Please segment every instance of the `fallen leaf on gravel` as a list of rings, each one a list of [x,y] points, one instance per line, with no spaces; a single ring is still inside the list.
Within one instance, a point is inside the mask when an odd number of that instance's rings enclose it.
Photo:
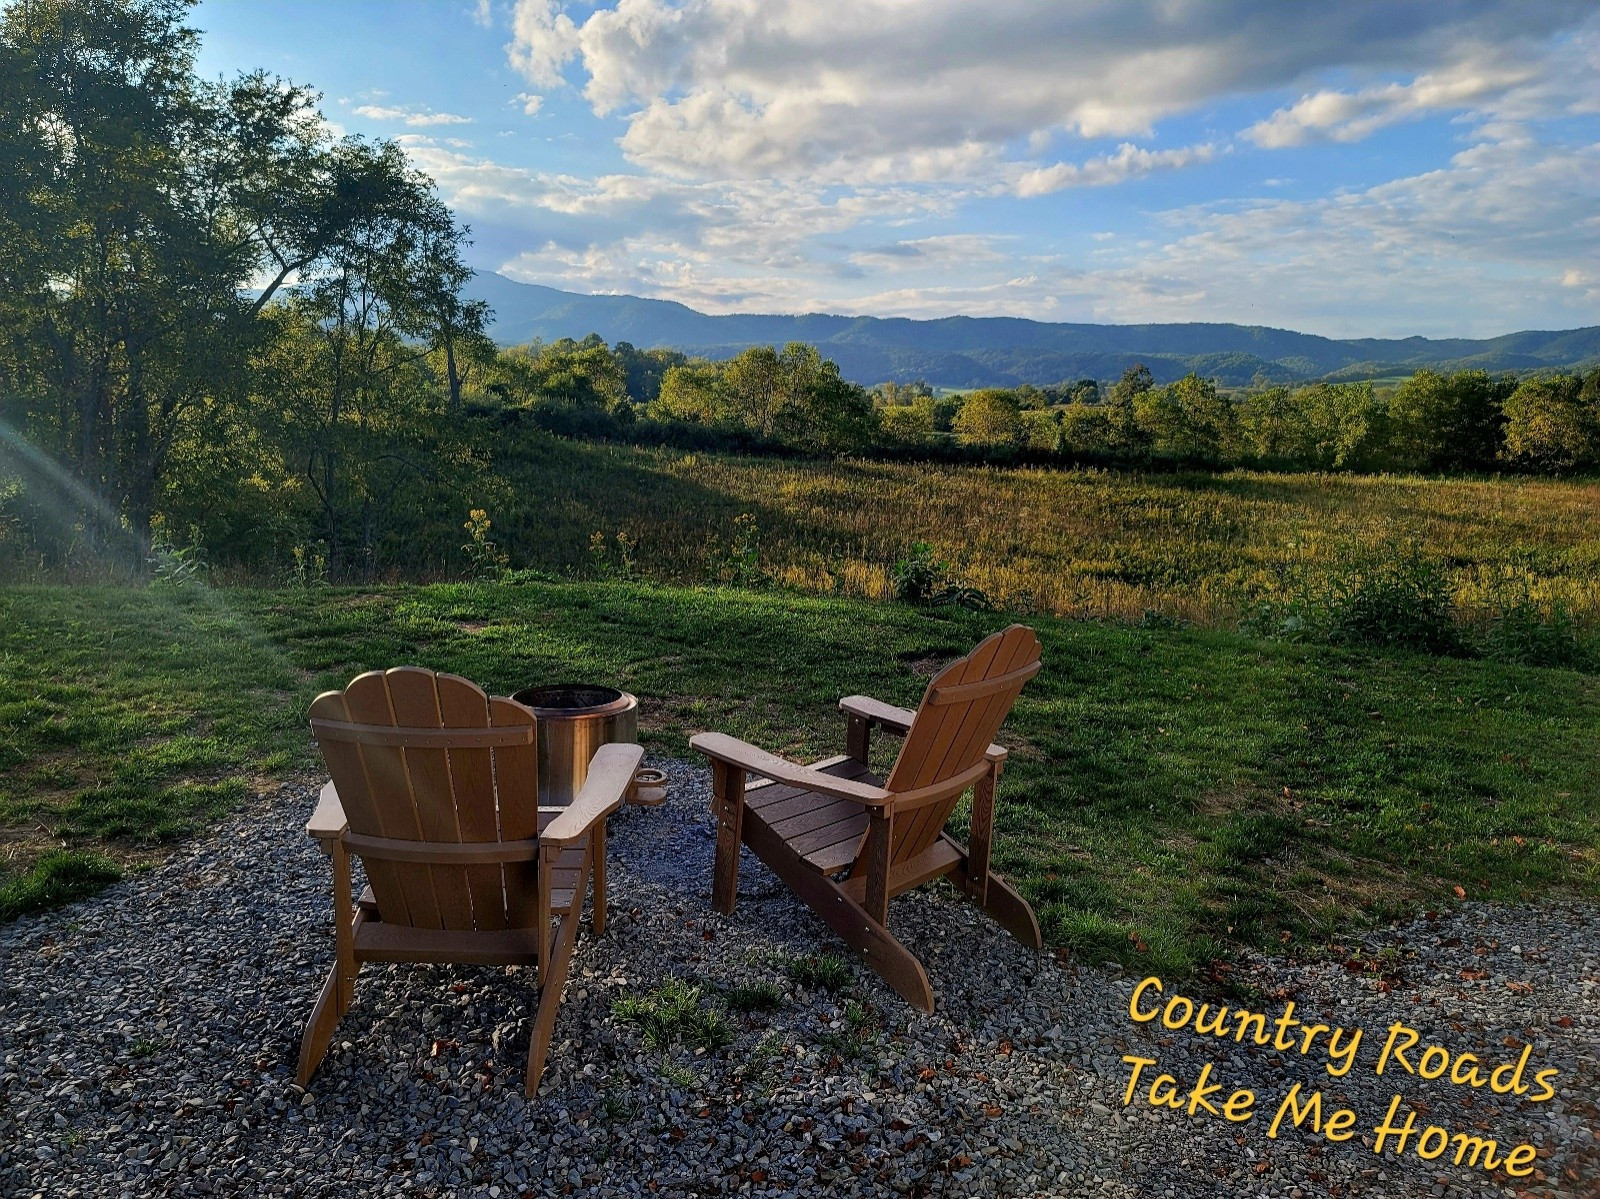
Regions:
[[[1513,994],[1524,995],[1531,994],[1535,988],[1531,983],[1520,981],[1507,981],[1507,987]]]
[[[1003,1108],[995,1104],[984,1104],[983,1109],[985,1115],[991,1118],[995,1118],[1003,1115]]]
[[[1453,887],[1453,891],[1456,897],[1461,900],[1465,900],[1466,896],[1466,890],[1460,885],[1458,884]]]
[[[1484,979],[1488,977],[1488,972],[1484,970],[1468,968],[1462,969],[1459,973],[1460,978],[1467,981],[1475,981]]]
[[[1559,1027],[1566,1028],[1572,1027],[1573,1021],[1571,1017],[1567,1016],[1563,1016],[1556,1019],[1555,1022]]]

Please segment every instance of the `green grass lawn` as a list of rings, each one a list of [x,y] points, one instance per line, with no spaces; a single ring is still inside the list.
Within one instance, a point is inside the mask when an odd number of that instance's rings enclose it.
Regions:
[[[1600,896],[1600,677],[1477,660],[1377,654],[1268,642],[1225,631],[1147,628],[1036,617],[1046,668],[1024,693],[1004,736],[1015,748],[1001,791],[995,860],[1037,907],[1048,940],[1086,954],[1180,975],[1246,944],[1316,948],[1372,919],[1469,898],[1525,899],[1560,890]],[[22,588],[0,590],[0,911],[8,915],[92,890],[107,879],[106,861],[133,868],[277,780],[317,767],[302,715],[311,697],[364,669],[411,662],[465,674],[500,694],[536,682],[580,679],[620,684],[642,697],[642,739],[655,751],[684,756],[692,732],[717,727],[797,757],[842,749],[837,697],[855,691],[914,706],[929,662],[961,652],[1008,617],[758,591],[689,589],[618,583],[530,583],[301,590]]]

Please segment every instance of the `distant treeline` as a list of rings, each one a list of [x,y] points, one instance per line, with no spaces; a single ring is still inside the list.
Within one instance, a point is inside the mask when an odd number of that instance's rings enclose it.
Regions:
[[[641,351],[624,342],[612,349],[595,336],[506,350],[486,372],[483,400],[528,410],[535,422],[562,433],[652,443],[816,453],[1149,465],[1249,466],[1296,470],[1467,472],[1481,471],[1578,472],[1600,468],[1600,370],[1582,375],[1554,372],[1522,378],[1470,370],[1444,374],[1423,370],[1385,391],[1365,381],[1228,390],[1195,373],[1163,386],[1140,364],[1106,387],[1091,379],[940,395],[924,384],[886,383],[870,390],[843,380],[836,366],[812,346],[754,347],[723,361],[691,360],[671,350]]]

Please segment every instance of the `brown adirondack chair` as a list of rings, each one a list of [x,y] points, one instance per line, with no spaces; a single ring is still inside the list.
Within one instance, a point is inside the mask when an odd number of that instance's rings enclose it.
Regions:
[[[643,754],[638,746],[613,744],[596,751],[585,783],[568,808],[537,808],[535,714],[524,705],[487,694],[465,678],[410,666],[361,674],[343,691],[324,692],[311,704],[310,721],[331,776],[306,830],[333,859],[336,960],[303,1033],[297,1079],[307,1086],[352,998],[355,975],[364,961],[390,961],[519,964],[534,968],[538,996],[526,1074],[526,1094],[534,1095],[544,1063],[589,881],[594,878],[594,930],[605,929],[605,819],[624,799]],[[370,885],[353,904],[350,856],[361,858]]]
[[[1040,645],[1032,629],[1016,624],[990,637],[932,678],[916,713],[857,695],[839,701],[847,717],[846,754],[801,766],[722,733],[701,733],[690,743],[712,761],[713,805],[718,824],[712,904],[726,915],[734,911],[740,843],[746,844],[904,998],[931,1012],[933,994],[923,965],[887,931],[889,898],[944,875],[1023,944],[1038,949],[1042,944],[1037,918],[1025,900],[989,868],[996,785],[1007,751],[991,742],[1025,684],[1040,668]],[[874,726],[905,740],[886,781],[868,769],[869,737]],[[965,847],[942,831],[960,797],[969,787],[974,791],[969,845]]]

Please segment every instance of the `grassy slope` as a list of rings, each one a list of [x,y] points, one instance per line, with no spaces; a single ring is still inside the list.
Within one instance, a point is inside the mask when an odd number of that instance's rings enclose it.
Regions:
[[[1473,897],[1522,898],[1561,885],[1600,895],[1600,771],[1592,746],[1600,714],[1600,679],[1577,673],[1413,656],[1375,656],[1255,641],[1229,632],[1151,630],[1037,617],[1047,668],[1024,694],[1007,732],[1018,750],[1002,786],[997,862],[1037,905],[1048,939],[1093,955],[1129,958],[1169,972],[1189,969],[1237,944],[1326,939],[1353,922],[1411,905],[1448,903],[1456,885]],[[913,705],[924,683],[911,664],[961,651],[1005,618],[769,593],[571,583],[400,587],[369,591],[182,592],[33,588],[0,591],[0,807],[12,897],[53,838],[126,858],[192,832],[268,778],[315,765],[300,716],[312,695],[366,668],[412,661],[462,673],[501,693],[533,681],[576,678],[618,682],[643,697],[645,741],[661,753],[684,754],[692,731],[720,727],[790,754],[836,752],[839,695],[858,691]]]

